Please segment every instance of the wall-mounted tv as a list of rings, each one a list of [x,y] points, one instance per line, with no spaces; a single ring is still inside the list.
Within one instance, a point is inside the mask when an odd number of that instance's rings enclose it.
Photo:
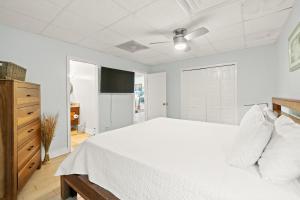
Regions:
[[[134,76],[135,78],[134,72],[119,70],[105,67],[101,67],[101,75],[100,92],[103,93],[134,93]]]

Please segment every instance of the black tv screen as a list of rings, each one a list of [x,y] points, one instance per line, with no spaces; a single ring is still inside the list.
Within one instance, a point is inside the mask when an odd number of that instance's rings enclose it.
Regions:
[[[125,71],[121,70],[113,69],[111,68],[101,67],[101,93],[134,93],[134,72]]]

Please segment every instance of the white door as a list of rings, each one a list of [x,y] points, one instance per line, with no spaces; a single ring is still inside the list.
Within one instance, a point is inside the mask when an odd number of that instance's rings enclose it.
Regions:
[[[147,79],[147,89],[148,87],[147,94],[148,98],[147,96],[148,101],[147,104],[148,110],[147,119],[151,119],[159,117],[166,117],[167,110],[166,91],[166,74],[167,73],[163,72],[162,73],[158,73],[148,74]]]

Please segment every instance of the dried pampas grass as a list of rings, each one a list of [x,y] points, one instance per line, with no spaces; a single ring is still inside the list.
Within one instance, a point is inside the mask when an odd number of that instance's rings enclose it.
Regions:
[[[56,126],[58,117],[58,113],[54,116],[50,114],[45,114],[42,116],[41,125],[41,137],[42,143],[44,147],[45,151],[45,158],[44,156],[43,164],[46,164],[50,159],[49,154],[49,150],[52,140],[54,136]]]

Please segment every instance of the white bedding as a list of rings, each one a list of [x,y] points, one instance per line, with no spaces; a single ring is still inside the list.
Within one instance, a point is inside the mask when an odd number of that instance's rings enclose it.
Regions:
[[[163,118],[159,118],[144,123],[131,126],[112,131],[92,137],[82,144],[66,158],[57,171],[56,175],[80,174],[88,174],[90,181],[107,189],[122,200],[222,200],[300,200],[299,192],[300,188],[297,184],[291,185],[275,185],[260,178],[259,174],[255,168],[245,170],[229,166],[225,161],[238,130],[238,126],[234,126],[199,122]]]

